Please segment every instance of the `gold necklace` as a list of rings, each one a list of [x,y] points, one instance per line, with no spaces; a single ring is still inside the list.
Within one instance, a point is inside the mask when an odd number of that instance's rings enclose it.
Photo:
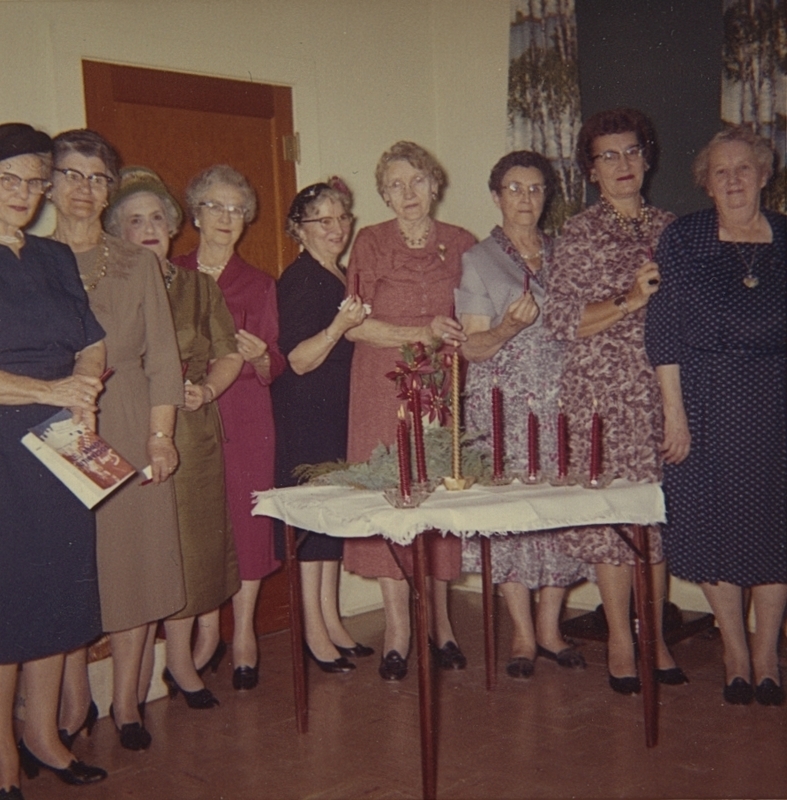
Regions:
[[[431,218],[428,219],[427,225],[423,233],[419,237],[411,238],[404,232],[400,226],[399,231],[404,241],[409,248],[422,248],[425,244],[431,231],[432,223]]]
[[[102,231],[100,240],[100,244],[102,248],[97,260],[97,276],[92,282],[88,282],[88,277],[80,272],[80,277],[86,292],[94,290],[102,279],[107,273],[109,258],[109,248],[106,236]]]
[[[733,244],[740,259],[746,268],[746,275],[743,277],[742,282],[747,289],[751,289],[756,288],[759,284],[759,279],[753,272],[753,267],[758,254],[756,243],[753,247],[751,261],[747,263],[736,241],[732,241]]]
[[[639,240],[643,240],[647,238],[652,224],[653,212],[652,208],[642,201],[640,212],[637,217],[628,217],[622,214],[602,195],[600,201],[603,207],[611,214],[618,224],[625,232],[629,233]]]

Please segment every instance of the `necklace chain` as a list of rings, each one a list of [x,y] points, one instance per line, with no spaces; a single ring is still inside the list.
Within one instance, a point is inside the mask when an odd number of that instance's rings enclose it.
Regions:
[[[753,268],[759,252],[756,244],[754,244],[752,251],[751,261],[747,263],[739,247],[738,242],[732,241],[736,251],[746,270],[746,273],[742,280],[744,286],[748,289],[756,288],[759,284],[759,278],[753,273]]]
[[[411,248],[422,248],[425,244],[431,231],[432,223],[431,218],[430,218],[424,231],[419,237],[409,237],[400,227],[399,230],[402,237],[407,246]]]
[[[626,232],[632,235],[639,240],[643,240],[647,239],[652,225],[653,213],[652,207],[642,202],[640,212],[637,217],[628,217],[620,213],[603,195],[600,199],[601,205],[607,212],[611,214],[621,228]]]
[[[106,275],[109,261],[109,247],[106,235],[102,232],[99,244],[102,248],[95,265],[97,274],[94,280],[88,282],[88,277],[80,272],[80,279],[82,280],[83,286],[86,292],[94,290],[105,275]]]

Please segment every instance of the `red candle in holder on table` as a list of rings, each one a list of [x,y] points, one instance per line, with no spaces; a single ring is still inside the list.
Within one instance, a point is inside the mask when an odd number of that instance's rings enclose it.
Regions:
[[[461,419],[460,396],[460,372],[459,353],[455,351],[451,358],[452,402],[452,476],[456,481],[462,477],[461,466],[460,425]]]
[[[532,479],[536,479],[539,469],[538,434],[538,419],[532,410],[532,404],[530,398],[528,398],[528,404],[531,409],[528,414],[528,478]]]
[[[399,473],[399,481],[400,493],[403,498],[409,499],[411,495],[411,477],[409,436],[408,429],[403,409],[400,408],[398,414],[399,418],[397,430],[397,442]]]
[[[502,393],[500,387],[495,383],[492,389],[492,417],[493,439],[493,478],[498,479],[503,477],[503,431],[502,408]]]
[[[427,474],[424,443],[424,438],[421,407],[420,390],[414,386],[413,391],[412,411],[413,423],[413,430],[415,443],[416,469],[417,481],[424,484],[427,480]]]
[[[597,403],[594,399],[593,405],[594,411],[592,418],[591,436],[590,471],[590,482],[597,481],[601,474],[602,460],[602,438],[601,419],[597,409]]]
[[[558,451],[558,478],[564,478],[567,476],[568,462],[568,440],[567,419],[565,414],[562,409],[562,402],[558,400],[559,411],[557,419]]]

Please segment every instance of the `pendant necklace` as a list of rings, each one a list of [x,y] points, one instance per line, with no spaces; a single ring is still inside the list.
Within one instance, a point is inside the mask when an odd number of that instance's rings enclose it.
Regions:
[[[759,278],[754,274],[753,269],[758,253],[756,243],[754,246],[752,254],[751,261],[747,263],[738,245],[738,243],[733,241],[737,253],[740,259],[746,268],[746,273],[742,280],[744,286],[748,289],[756,288],[759,284]]]
[[[80,272],[80,278],[86,292],[94,290],[102,279],[107,273],[109,258],[109,248],[106,236],[102,231],[100,241],[101,251],[94,267],[94,274],[97,276],[90,282],[88,277]]]

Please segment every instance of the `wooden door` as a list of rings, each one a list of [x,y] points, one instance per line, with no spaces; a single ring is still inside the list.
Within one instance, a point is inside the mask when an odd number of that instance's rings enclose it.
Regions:
[[[227,163],[245,175],[257,192],[259,209],[257,219],[247,227],[237,251],[248,262],[277,278],[297,254],[297,246],[284,232],[285,216],[296,191],[295,164],[285,158],[285,138],[293,135],[291,88],[82,60],[87,126],[107,138],[119,151],[124,166],[141,165],[155,169],[185,209],[185,189],[190,179],[202,169],[218,163]],[[283,569],[263,582],[257,613],[257,632],[261,634],[288,627],[287,583]],[[189,252],[198,244],[198,234],[188,220],[173,243],[173,255]],[[222,635],[226,640],[231,636],[232,622],[231,608],[222,608]]]

